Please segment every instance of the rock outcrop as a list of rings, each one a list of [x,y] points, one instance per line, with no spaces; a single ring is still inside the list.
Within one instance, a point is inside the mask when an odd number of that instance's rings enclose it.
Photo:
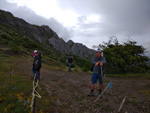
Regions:
[[[62,38],[58,38],[54,36],[54,37],[49,38],[49,44],[50,44],[57,50],[62,52],[63,53],[67,54],[71,54],[71,50],[69,46]]]
[[[95,51],[86,47],[86,46],[80,43],[75,43],[71,40],[70,40],[66,43],[70,46],[72,53],[73,54],[77,56],[83,57],[90,58],[95,54]]]

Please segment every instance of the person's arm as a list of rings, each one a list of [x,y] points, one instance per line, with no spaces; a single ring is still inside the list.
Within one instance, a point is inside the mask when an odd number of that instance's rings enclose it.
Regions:
[[[103,56],[102,59],[103,64],[106,64],[106,60]]]
[[[102,66],[103,66],[103,61],[99,61],[99,65]]]
[[[106,60],[103,56],[101,61],[99,61],[100,63],[99,62],[100,66],[102,66],[106,64]]]
[[[92,58],[92,64],[96,64],[95,58]]]
[[[92,60],[92,64],[95,64],[96,68],[99,64],[100,63],[96,61],[95,56]]]

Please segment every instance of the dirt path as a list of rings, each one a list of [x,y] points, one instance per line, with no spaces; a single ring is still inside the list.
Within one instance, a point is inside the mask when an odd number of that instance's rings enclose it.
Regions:
[[[47,89],[48,92],[50,96],[55,97],[54,102],[56,104],[55,113],[117,113],[117,112],[122,101],[125,96],[127,96],[127,98],[121,110],[121,113],[150,113],[150,80],[142,79],[126,78],[106,77],[104,80],[104,87],[106,87],[109,82],[113,81],[112,88],[108,90],[105,94],[102,99],[99,99],[95,104],[94,101],[98,95],[98,83],[94,92],[95,96],[91,97],[86,96],[90,91],[90,83],[91,75],[87,73],[66,72],[60,71],[56,71],[49,69],[45,68],[41,68],[41,79],[40,83],[44,85]],[[31,77],[32,75],[31,69],[32,65],[32,59],[28,59],[27,61],[19,60],[21,61],[16,61],[14,62],[15,68],[25,75],[26,76]]]

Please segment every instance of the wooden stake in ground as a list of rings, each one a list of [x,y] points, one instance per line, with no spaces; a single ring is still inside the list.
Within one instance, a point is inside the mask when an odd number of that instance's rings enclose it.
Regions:
[[[11,76],[13,72],[12,71],[12,67],[11,65],[10,72],[10,76],[9,87],[9,91],[11,91]]]
[[[103,94],[109,87],[110,89],[112,85],[112,81],[109,83],[108,84],[102,92],[96,99],[94,102],[96,102]]]
[[[36,113],[37,103],[36,105],[37,100],[37,96],[34,97],[33,108],[33,113]],[[37,85],[37,75],[38,73],[36,71],[35,79],[34,86],[36,86],[34,91],[34,95],[38,95],[36,94],[37,90],[38,87]]]
[[[108,84],[105,89],[103,91],[97,98],[94,102],[96,102],[102,95],[107,89],[109,86]]]
[[[119,108],[118,112],[120,112],[123,105],[125,101],[127,96],[125,96]]]
[[[37,91],[38,85],[38,84],[37,71],[34,77],[33,83],[33,87],[32,96],[31,103],[30,108],[31,106],[31,111],[33,111],[33,113],[36,113],[36,109],[37,105],[36,102],[37,104],[37,97],[40,98],[41,98],[41,97]]]

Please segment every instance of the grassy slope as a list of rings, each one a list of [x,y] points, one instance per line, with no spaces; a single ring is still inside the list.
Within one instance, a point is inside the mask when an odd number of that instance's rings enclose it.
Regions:
[[[22,55],[29,55],[33,50],[37,49],[43,53],[44,59],[43,58],[44,63],[48,64],[53,63],[53,66],[61,67],[62,66],[67,66],[66,63],[67,58],[68,56],[57,51],[52,47],[50,45],[46,47],[47,46],[42,45],[38,42],[31,39],[28,39],[30,38],[23,35],[18,31],[17,31],[10,26],[0,23],[0,51],[3,51],[3,53],[7,52],[11,52],[12,54],[24,56]],[[73,67],[75,67],[75,70],[78,71],[83,71],[85,72],[89,70],[91,66],[91,62],[88,60],[80,58],[76,56],[74,56],[75,60],[75,64],[73,64]],[[59,64],[59,66],[56,65]]]
[[[0,53],[0,113],[3,112],[9,112],[18,113],[22,112],[22,113],[26,112],[30,112],[30,108],[32,92],[32,81],[23,74],[25,73],[20,73],[20,71],[15,69],[14,67],[15,67],[13,62],[20,60],[25,60],[30,57],[25,56],[27,55],[21,56],[23,55],[12,54],[16,56],[12,56],[2,53],[6,50],[9,50],[9,48],[1,48],[2,51]],[[49,96],[45,87],[41,84],[40,83],[40,87],[38,90],[39,93],[42,97],[42,99],[38,99],[37,103],[38,105],[37,111],[50,112],[56,111],[55,110],[56,106],[53,100],[59,97],[55,96]],[[48,57],[49,56],[44,56],[43,61],[43,67],[45,68],[49,68],[57,71],[58,70],[67,71],[68,66],[63,63],[62,62]],[[73,71],[82,72],[82,70],[80,67],[76,66],[74,66]],[[10,84],[10,74],[12,68],[13,73],[11,77],[11,87]],[[27,101],[27,103],[26,104],[23,102]],[[50,105],[51,109],[49,107]],[[19,100],[20,98],[20,102]]]
[[[17,57],[12,57],[0,54],[0,113],[7,112],[20,113],[29,112],[30,110],[31,99],[32,91],[32,81],[24,76],[23,75],[23,74],[18,72],[13,68],[12,68],[13,72],[12,76],[11,77],[11,86],[10,83],[10,77],[11,67],[13,67],[12,61],[16,60],[19,58]],[[53,106],[55,106],[55,104],[53,102],[53,98],[56,98],[48,95],[45,87],[40,84],[39,83],[40,88],[38,90],[39,93],[42,97],[42,99],[38,99],[37,103],[38,105],[37,111],[39,112],[44,111],[42,112],[46,112],[48,108],[46,107],[51,106],[52,108],[52,112],[53,110]],[[23,102],[27,101],[27,103],[26,104]]]
[[[8,53],[12,55],[18,55],[23,56],[28,55],[36,49],[43,53],[44,59],[43,57],[43,62],[46,64],[51,66],[51,68],[56,69],[62,69],[66,70],[66,65],[67,67],[66,61],[68,57],[68,56],[57,51],[50,45],[49,44],[45,45],[42,44],[33,38],[32,35],[30,38],[29,36],[22,33],[24,31],[22,31],[16,26],[14,27],[13,25],[7,24],[8,23],[4,21],[8,19],[1,20],[5,22],[0,22],[0,51],[2,51],[2,53]],[[75,63],[71,66],[73,66],[75,71],[83,71],[85,72],[89,70],[91,66],[91,61],[74,56],[75,60]],[[5,13],[3,14],[4,18],[9,17],[9,19],[10,19],[14,20],[18,18],[16,18],[11,15],[7,13]],[[38,29],[39,26],[34,26]],[[43,34],[44,37],[47,34]]]

